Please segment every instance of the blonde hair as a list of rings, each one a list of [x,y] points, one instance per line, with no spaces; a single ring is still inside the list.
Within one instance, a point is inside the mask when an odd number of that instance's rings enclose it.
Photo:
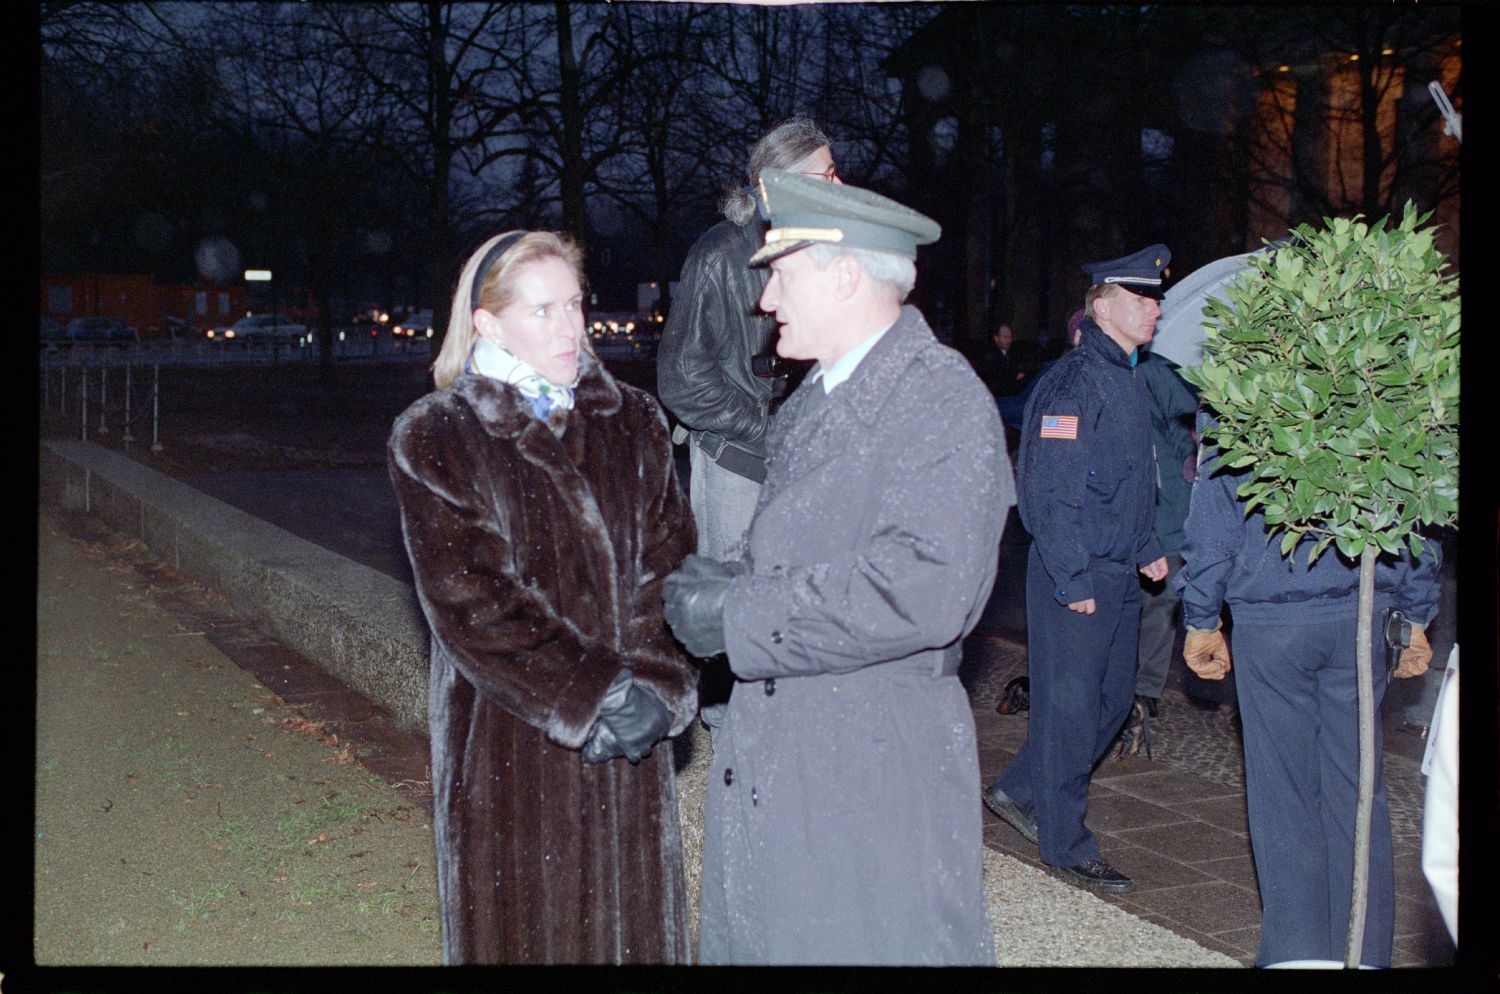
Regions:
[[[447,389],[463,372],[478,336],[473,321],[474,281],[481,278],[478,298],[479,307],[496,315],[510,304],[516,292],[515,275],[524,265],[547,258],[559,258],[571,267],[582,288],[585,284],[581,248],[565,233],[542,231],[508,231],[486,240],[469,257],[462,268],[452,301],[448,326],[441,349],[432,366],[434,382],[438,389]],[[482,274],[476,272],[496,244],[515,235],[520,235]]]
[[[1090,286],[1086,294],[1084,311],[1086,317],[1097,321],[1094,305],[1097,300],[1111,297],[1122,288],[1117,284],[1095,284]]]

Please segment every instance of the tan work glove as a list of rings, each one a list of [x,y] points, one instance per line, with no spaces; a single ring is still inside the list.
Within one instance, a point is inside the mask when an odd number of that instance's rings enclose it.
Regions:
[[[1423,627],[1412,625],[1410,645],[1403,650],[1393,673],[1393,677],[1405,679],[1422,675],[1427,671],[1433,654]]]
[[[1196,675],[1205,680],[1222,680],[1232,667],[1228,646],[1221,629],[1208,631],[1189,628],[1186,635],[1183,656],[1187,665]]]

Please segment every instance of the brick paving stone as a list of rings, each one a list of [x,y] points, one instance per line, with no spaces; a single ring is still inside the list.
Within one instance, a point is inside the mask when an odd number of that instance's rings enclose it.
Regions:
[[[1186,820],[1177,823],[1116,832],[1116,837],[1126,843],[1151,850],[1171,859],[1190,864],[1246,851],[1248,843],[1245,838],[1204,822]]]
[[[1209,934],[1240,928],[1259,927],[1260,913],[1258,906],[1245,889],[1223,881],[1210,880],[1181,886],[1133,891],[1122,899],[1122,906],[1134,905],[1179,923],[1188,923],[1199,931]]]
[[[1258,887],[1253,858],[1249,852],[1240,852],[1211,859],[1197,861],[1190,864],[1194,868],[1221,880],[1258,892]]]
[[[1116,837],[1100,834],[1100,847],[1105,858],[1121,872],[1131,877],[1136,884],[1135,894],[1149,890],[1180,887],[1186,885],[1225,881],[1185,861],[1147,848],[1126,843]]]
[[[1097,833],[1115,834],[1127,830],[1183,822],[1183,815],[1176,810],[1136,797],[1096,785],[1091,788],[1087,814],[1087,823]]]
[[[1239,793],[1229,786],[1192,771],[1157,766],[1144,772],[1109,776],[1105,769],[1096,770],[1094,782],[1110,789],[1162,805],[1176,806],[1183,803],[1191,803],[1211,798],[1235,796]]]
[[[1177,811],[1241,836],[1248,838],[1248,814],[1244,797],[1239,794],[1184,803],[1175,806]]]
[[[1200,943],[1214,950],[1234,957],[1248,966],[1253,964],[1254,957],[1259,941],[1260,929],[1258,924],[1252,927],[1232,929],[1204,936]]]

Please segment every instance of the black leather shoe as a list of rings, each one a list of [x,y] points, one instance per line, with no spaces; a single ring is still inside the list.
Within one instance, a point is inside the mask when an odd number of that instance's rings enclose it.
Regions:
[[[1096,857],[1078,865],[1067,867],[1048,866],[1049,871],[1061,879],[1081,887],[1092,890],[1113,893],[1124,893],[1133,890],[1135,885],[1132,879],[1120,873],[1104,860]]]
[[[985,806],[993,813],[1016,829],[1027,841],[1034,845],[1038,845],[1038,831],[1034,815],[1030,812],[1024,810],[999,787],[998,782],[985,790],[982,795]]]

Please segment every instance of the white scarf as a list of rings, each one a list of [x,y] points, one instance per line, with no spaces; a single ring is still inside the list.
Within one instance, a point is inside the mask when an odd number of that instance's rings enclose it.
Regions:
[[[551,411],[558,408],[569,410],[573,408],[575,383],[564,386],[553,384],[526,362],[488,338],[479,337],[470,356],[468,370],[514,386],[530,401],[537,417],[544,420]]]

